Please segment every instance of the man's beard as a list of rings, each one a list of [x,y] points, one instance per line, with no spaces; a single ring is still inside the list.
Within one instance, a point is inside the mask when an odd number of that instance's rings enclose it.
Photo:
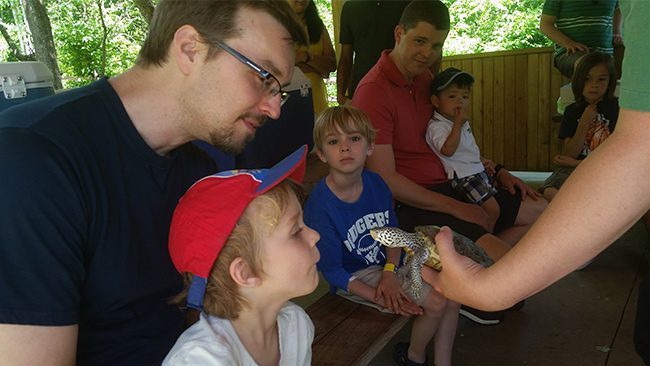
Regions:
[[[235,140],[235,129],[232,125],[231,128],[223,128],[211,132],[209,138],[209,143],[227,154],[237,155],[243,152],[247,144],[253,140],[255,136],[255,133],[247,135],[244,140],[239,142]],[[266,117],[257,117],[259,128],[263,126],[266,121]],[[252,116],[248,114],[244,114],[237,120],[242,120],[252,118]]]
[[[247,137],[244,141],[239,142],[235,141],[233,131],[230,131],[224,134],[225,130],[211,133],[209,139],[209,143],[223,152],[229,154],[235,155],[239,154],[244,151],[246,144],[252,140],[254,136]]]

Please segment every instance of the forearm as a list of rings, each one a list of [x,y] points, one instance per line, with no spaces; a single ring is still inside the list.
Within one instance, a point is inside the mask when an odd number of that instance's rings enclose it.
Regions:
[[[408,205],[422,209],[450,214],[456,216],[457,210],[461,210],[463,203],[441,194],[428,190],[399,173],[395,169],[395,160],[391,145],[375,145],[374,153],[368,157],[366,164],[367,168],[379,174],[389,187],[395,199]]]
[[[386,261],[387,263],[391,263],[397,266],[400,264],[399,262],[401,255],[402,249],[400,248],[386,248],[386,255],[387,259]]]
[[[442,147],[441,146],[440,152],[444,155],[448,157],[454,155],[459,145],[460,141],[460,137],[461,127],[454,125],[451,131]]]
[[[567,36],[555,26],[555,17],[545,18],[549,16],[543,15],[540,24],[540,31],[547,37],[554,42],[562,47],[567,48],[568,45],[574,41]]]
[[[308,66],[315,72],[325,78],[329,77],[329,73],[336,70],[336,61],[335,57],[322,55],[310,54],[309,62],[304,63]]]
[[[376,288],[373,287],[357,279],[353,279],[355,280],[350,281],[348,287],[348,292],[358,296],[370,302],[377,303],[375,300],[376,292]],[[383,303],[381,303],[380,306],[383,306]]]
[[[336,70],[336,56],[327,31],[323,26],[320,40],[322,52],[318,54],[310,54],[309,61],[306,63],[315,70],[320,75],[324,78],[329,78],[330,73]]]
[[[613,34],[621,35],[622,33],[622,15],[619,7],[617,7],[614,12],[613,19]]]
[[[622,110],[616,132],[586,159],[579,166],[535,224],[518,244],[494,265],[485,270],[485,275],[475,278],[480,282],[473,285],[480,303],[473,304],[489,310],[506,307],[543,289],[595,256],[633,225],[650,208],[650,199],[645,184],[650,178],[650,147],[647,143],[650,134],[645,127],[650,123],[649,113],[634,112]],[[635,172],[635,179],[627,180],[623,188],[619,177],[628,176],[630,172]]]
[[[351,45],[341,44],[341,53],[338,66],[336,75],[337,83],[337,98],[340,104],[343,104],[347,98],[347,94],[348,88],[350,84],[350,78],[352,70],[352,52]]]
[[[70,326],[40,326],[5,324],[0,324],[0,354],[1,364],[21,366],[22,365],[48,365],[63,366],[75,364],[78,327],[74,325]]]
[[[575,133],[572,137],[565,139],[563,150],[563,154],[573,158],[577,158],[583,150],[585,142],[588,129],[588,122],[585,122],[581,119],[578,125],[578,127]]]

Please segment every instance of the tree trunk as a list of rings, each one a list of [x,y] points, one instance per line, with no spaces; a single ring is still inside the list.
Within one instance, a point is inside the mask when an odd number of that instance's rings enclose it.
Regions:
[[[104,18],[104,12],[102,2],[102,0],[97,0],[96,2],[98,6],[99,15],[100,19],[100,23],[102,27],[102,39],[101,48],[102,46],[101,52],[102,58],[101,56],[100,76],[106,76],[106,57],[107,59],[106,51],[107,53],[106,47],[106,43],[108,35],[108,30]]]
[[[151,2],[151,0],[133,0],[134,3],[139,10],[144,19],[146,20],[147,24],[150,24],[152,17],[153,17],[154,7]]]
[[[51,71],[53,75],[54,88],[58,89],[62,88],[60,73],[58,66],[56,52],[51,27],[50,20],[47,14],[44,4],[39,0],[23,0],[27,20],[32,37],[37,60],[44,63]]]

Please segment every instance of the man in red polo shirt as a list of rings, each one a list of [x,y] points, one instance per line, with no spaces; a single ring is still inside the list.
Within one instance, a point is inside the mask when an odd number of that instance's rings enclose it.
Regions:
[[[430,101],[430,85],[433,79],[429,67],[438,60],[450,27],[448,10],[442,2],[433,1],[414,1],[406,8],[395,31],[395,49],[383,52],[379,60],[358,85],[352,104],[366,112],[378,131],[374,153],[367,160],[368,168],[380,174],[390,187],[397,202],[396,211],[401,228],[409,230],[418,225],[447,225],[478,243],[496,260],[505,254],[523,235],[545,207],[547,203],[521,181],[498,164],[495,176],[501,190],[496,196],[501,209],[501,214],[495,228],[496,236],[486,230],[488,223],[487,215],[479,206],[463,202],[455,193],[448,182],[443,165],[427,144],[424,136],[433,110]]]

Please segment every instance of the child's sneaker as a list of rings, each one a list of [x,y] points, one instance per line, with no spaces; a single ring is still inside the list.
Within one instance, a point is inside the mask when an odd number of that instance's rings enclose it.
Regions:
[[[394,361],[400,366],[426,366],[428,365],[426,361],[423,363],[418,363],[411,361],[408,357],[408,353],[409,343],[399,343],[395,345],[394,354]]]

